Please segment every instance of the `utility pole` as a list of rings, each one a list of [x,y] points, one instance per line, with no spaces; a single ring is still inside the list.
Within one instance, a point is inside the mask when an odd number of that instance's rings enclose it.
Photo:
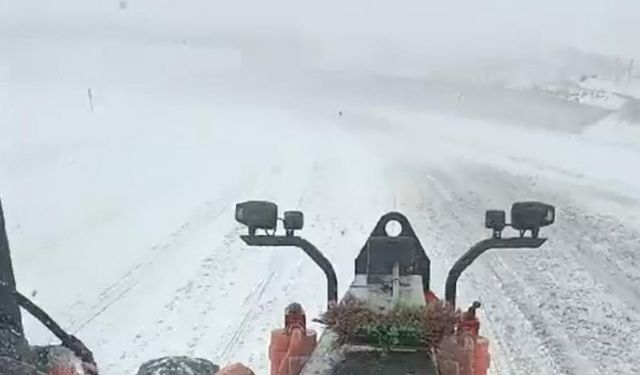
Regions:
[[[92,113],[94,112],[93,97],[91,88],[89,88],[88,91],[88,96],[90,107],[90,109]]]

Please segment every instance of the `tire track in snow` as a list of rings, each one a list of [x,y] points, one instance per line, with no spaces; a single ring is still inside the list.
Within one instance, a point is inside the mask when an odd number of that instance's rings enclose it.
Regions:
[[[235,225],[233,229],[225,234],[223,240],[212,248],[199,266],[195,274],[185,281],[160,313],[154,324],[141,330],[136,336],[136,341],[131,349],[122,353],[124,357],[131,355],[135,358],[146,358],[147,346],[156,341],[166,339],[167,335],[175,336],[177,340],[151,355],[156,357],[163,353],[176,354],[168,347],[173,347],[186,354],[202,356],[223,364],[228,360],[241,360],[258,367],[264,367],[266,350],[258,353],[260,360],[256,361],[251,352],[248,362],[242,351],[247,342],[254,342],[257,335],[264,336],[256,338],[259,342],[268,338],[267,330],[276,312],[273,308],[272,295],[277,295],[284,282],[285,287],[293,278],[290,270],[297,265],[288,260],[287,252],[296,251],[291,249],[281,250],[248,248],[238,237],[247,230],[242,225]],[[289,173],[300,174],[294,167],[277,164],[265,170],[260,184],[254,186],[255,192],[246,198],[267,199],[282,195],[282,192],[274,193],[281,185],[291,187]],[[285,306],[277,306],[278,319]]]
[[[483,269],[484,263],[480,260],[465,272],[465,276],[460,283],[463,289],[469,285],[469,279],[473,280],[474,286],[466,293],[460,293],[469,295],[474,294],[478,295],[483,302],[485,319],[488,323],[485,328],[493,331],[492,346],[497,346],[497,350],[492,350],[493,360],[492,372],[500,374],[535,373],[541,374],[550,372],[544,372],[533,356],[533,352],[540,349],[540,345],[531,343],[514,347],[513,342],[506,341],[504,336],[512,338],[514,334],[527,336],[541,344],[545,340],[537,335],[536,325],[521,307],[513,304],[512,296],[508,294],[509,300],[505,299],[503,293],[494,294],[498,275],[495,271]],[[472,244],[486,237],[486,233],[479,236],[472,236],[467,228],[473,228],[470,222],[466,223],[460,220],[456,206],[459,198],[451,191],[446,204],[449,212],[442,215],[441,209],[433,211],[429,204],[425,204],[426,210],[432,210],[429,216],[437,223],[443,222],[447,223],[444,228],[438,224],[440,230],[461,239],[460,242],[456,241],[449,242],[451,250],[461,252],[454,257],[449,258],[451,264]],[[473,223],[479,228],[480,219]],[[551,351],[546,351],[546,356],[551,357]],[[451,232],[452,226],[456,230],[455,234]]]
[[[149,247],[145,260],[134,265],[113,283],[106,287],[90,305],[82,300],[74,302],[69,309],[69,313],[73,317],[69,325],[69,331],[76,334],[89,325],[126,296],[143,280],[144,280],[158,268],[166,267],[165,263],[177,255],[179,249],[207,228],[222,218],[226,212],[232,197],[238,195],[242,190],[234,187],[224,190],[219,196],[207,201],[197,209],[181,224],[171,233],[167,237],[164,242],[159,242]],[[258,176],[249,175],[239,186],[251,186],[250,181],[254,181]]]
[[[558,320],[557,311],[548,311],[537,306],[531,298],[540,294],[528,285],[535,285],[539,288],[547,284],[547,289],[562,285],[556,278],[553,272],[549,272],[544,266],[535,267],[543,262],[544,258],[535,253],[540,250],[526,250],[521,256],[518,249],[506,252],[497,252],[492,256],[487,257],[479,263],[486,268],[502,281],[502,289],[506,292],[505,296],[520,310],[525,319],[530,322],[536,335],[546,348],[546,354],[552,359],[556,367],[556,373],[563,374],[593,374],[595,367],[588,357],[578,350],[578,343],[568,335],[567,327]],[[526,199],[540,195],[516,185],[506,176],[498,177],[494,175],[489,186],[482,186],[486,179],[476,178],[473,184],[464,185],[476,188],[484,195],[481,199],[506,199],[510,202]],[[474,192],[465,196],[458,195],[458,201],[461,205],[461,210],[456,210],[456,220],[463,224],[471,225],[471,221],[462,217],[468,217],[476,211],[480,214],[484,209],[476,205],[481,198]],[[515,271],[513,266],[521,266],[520,262],[507,262],[513,255],[527,260],[528,266],[524,269],[519,269]],[[545,274],[541,279],[537,274]],[[546,244],[547,249],[551,244]]]
[[[625,278],[620,276],[622,272],[619,268],[610,265],[604,266],[601,258],[591,250],[588,246],[584,246],[579,244],[577,248],[585,257],[578,258],[581,265],[588,269],[591,274],[597,277],[598,280],[606,285],[610,290],[630,307],[636,311],[640,311],[640,292],[638,288]]]
[[[432,262],[432,288],[439,296],[443,290],[446,274],[458,256],[470,246],[469,238],[464,229],[450,217],[455,205],[454,199],[446,187],[431,173],[438,170],[439,166],[413,165],[406,165],[391,169],[390,180],[395,181],[402,196],[401,210],[408,215]],[[495,289],[495,281],[490,274],[479,272],[475,265],[466,271],[460,284],[465,285],[459,289],[459,298],[469,295],[477,295],[485,307],[480,313],[484,316],[484,310],[492,312],[482,318],[484,335],[491,340],[492,363],[490,371],[493,374],[506,374],[529,373],[552,373],[544,371],[545,365],[541,363],[533,364],[535,362],[527,351],[521,353],[519,349],[529,347],[526,345],[514,348],[508,345],[503,338],[508,337],[519,328],[513,322],[519,313],[513,311],[513,306],[503,299],[491,296],[491,291]],[[519,373],[514,363],[514,359],[525,367],[519,366]],[[467,284],[469,279],[473,280],[472,287]],[[533,351],[540,346],[529,346]],[[470,239],[475,242],[482,238]]]
[[[484,320],[488,323],[485,327],[494,332],[491,338],[494,349],[494,365],[491,372],[499,371],[506,374],[521,373],[564,373],[571,374],[581,370],[589,370],[588,361],[581,361],[584,357],[578,353],[571,340],[559,333],[556,326],[550,323],[549,319],[531,311],[535,308],[528,302],[519,297],[523,288],[523,282],[508,276],[514,275],[502,270],[496,269],[495,262],[481,259],[465,273],[464,279],[471,279],[474,283],[473,293],[481,296],[490,315]],[[454,236],[444,243],[454,249],[460,247],[461,252],[474,243],[487,236],[482,230],[480,223],[483,210],[490,207],[485,207],[481,210],[474,206],[477,199],[473,195],[469,198],[459,193],[476,188],[472,180],[461,189],[458,184],[451,181],[436,167],[425,177],[427,184],[420,183],[415,177],[416,171],[409,175],[410,181],[419,185],[418,189],[422,190],[423,201],[415,207],[417,211],[423,211],[429,221],[447,235]],[[561,347],[563,353],[571,353],[569,363],[564,356],[559,356],[547,347],[551,341],[554,347]],[[493,295],[497,281],[502,281],[504,294]],[[531,342],[526,345],[514,343],[527,336]],[[519,325],[511,323],[519,316]],[[540,358],[536,354],[541,350],[545,353]],[[437,235],[434,241],[442,245],[442,240],[438,240]],[[553,358],[553,362],[546,362],[545,358]],[[477,237],[472,238],[472,233],[478,233]],[[449,257],[451,264],[455,259]],[[463,288],[461,295],[472,293],[465,293]],[[504,274],[509,279],[507,283]],[[506,356],[498,353],[508,353]]]
[[[558,373],[567,375],[590,374],[593,368],[588,358],[579,353],[575,344],[567,336],[562,326],[552,323],[552,319],[540,309],[522,296],[529,296],[535,294],[525,281],[521,278],[508,266],[501,260],[499,255],[492,256],[488,252],[484,262],[478,262],[479,266],[485,268],[497,278],[500,285],[500,289],[505,292],[502,296],[508,298],[534,329],[534,333],[543,344],[548,348],[547,353],[553,360],[556,365]],[[472,221],[462,219],[458,213],[462,211],[455,210],[453,216],[461,227],[470,227]],[[457,197],[456,202],[465,202],[464,198]],[[529,254],[535,257],[536,254]]]
[[[153,323],[141,328],[136,334],[133,345],[122,352],[120,358],[147,358],[146,353],[149,349],[154,347],[153,343],[166,341],[167,337],[175,337],[171,344],[177,343],[179,349],[169,349],[172,345],[166,347],[160,346],[158,351],[148,354],[154,357],[165,355],[187,354],[194,356],[201,347],[201,343],[217,331],[211,328],[212,322],[210,318],[217,313],[217,304],[223,300],[227,293],[229,285],[225,282],[232,276],[236,266],[233,262],[237,261],[238,255],[234,253],[233,248],[238,240],[242,229],[238,226],[225,234],[221,243],[214,247],[200,263],[198,271],[184,282],[164,305],[164,309],[156,314]],[[206,355],[210,359],[216,359],[211,355]],[[135,363],[140,364],[138,359]]]
[[[570,198],[561,198],[554,191],[531,180],[508,174],[497,175],[488,168],[466,172],[464,185],[484,193],[504,204],[511,200],[534,199],[547,200],[558,206],[558,223],[548,229],[550,240],[544,249],[538,250],[545,255],[526,258],[515,252],[503,253],[486,259],[485,263],[504,272],[511,272],[511,278],[519,279],[523,296],[515,292],[511,295],[533,304],[537,311],[533,317],[542,317],[549,323],[558,341],[552,342],[552,348],[558,348],[554,355],[566,363],[578,364],[575,368],[583,373],[597,373],[614,371],[621,374],[635,374],[640,367],[633,354],[623,349],[640,345],[640,338],[628,332],[640,332],[640,323],[637,312],[625,308],[620,297],[611,294],[605,282],[583,265],[584,257],[576,244],[581,242],[581,232],[596,233],[605,237],[611,236],[611,231],[600,225],[591,225],[563,220],[566,208],[573,205]],[[463,198],[471,209],[475,209],[479,198],[473,194]],[[611,268],[609,263],[602,259],[597,267]],[[627,254],[626,245],[622,245],[620,253]],[[562,356],[574,359],[568,363]],[[571,369],[562,367],[563,373]],[[619,263],[619,256],[616,260],[612,263]]]
[[[163,255],[174,252],[183,245],[183,243],[204,227],[217,220],[227,211],[226,207],[221,208],[219,203],[218,206],[211,201],[206,203],[203,208],[195,213],[176,230],[169,237],[168,241],[161,245],[157,244],[151,247],[151,251],[150,256],[147,261],[136,264],[120,278],[100,293],[97,301],[86,309],[86,312],[79,314],[84,317],[81,319],[75,319],[70,325],[69,332],[77,333],[97,318],[113,305],[119,301],[134,288],[137,286],[141,279],[145,278],[149,271],[163,261]],[[74,315],[78,315],[77,311],[84,302],[80,301],[73,304]]]
[[[218,358],[221,364],[247,357],[247,363],[258,372],[268,372],[268,358],[267,341],[270,336],[270,330],[281,326],[283,311],[288,304],[297,300],[292,294],[296,294],[303,283],[303,269],[308,267],[311,261],[297,248],[270,248],[260,249],[250,248],[250,251],[258,251],[270,253],[265,276],[246,298],[240,311],[242,318],[239,323],[230,325],[231,329],[224,334],[218,351],[222,351]],[[286,200],[297,202],[297,210],[304,203],[309,203],[307,197],[311,196],[316,197],[313,193],[318,174],[322,170],[318,160],[314,159],[308,169],[309,173],[297,194],[297,200],[290,196]],[[256,352],[259,347],[256,343],[264,343],[264,349]]]
[[[640,314],[640,272],[636,271],[634,275],[632,270],[640,270],[640,259],[636,259],[634,250],[640,245],[640,236],[637,232],[625,227],[614,219],[604,217],[600,215],[581,215],[580,210],[573,207],[567,207],[561,212],[566,221],[576,225],[571,232],[578,242],[576,248],[581,255],[576,259],[631,308]],[[621,267],[620,261],[613,258],[614,255],[621,257],[626,264],[626,268]],[[583,223],[584,218],[588,219],[587,224]],[[612,254],[612,249],[620,254]]]
[[[192,355],[204,352],[203,357],[215,360],[216,354],[209,351],[221,341],[220,330],[215,327],[219,319],[214,318],[219,312],[219,304],[236,302],[226,300],[235,293],[242,293],[242,287],[234,288],[235,273],[243,260],[251,260],[245,254],[251,252],[241,245],[239,236],[245,230],[240,224],[234,224],[222,237],[221,242],[212,245],[210,251],[204,253],[195,273],[183,282],[181,287],[177,288],[162,310],[155,313],[153,323],[139,328],[137,333],[133,333],[133,345],[127,347],[120,355],[120,360],[127,358],[127,364],[123,365],[122,361],[109,367],[122,369],[129,367],[129,371],[133,372],[140,362],[149,358],[182,353]],[[233,224],[231,216],[222,218],[222,214],[228,213],[227,206],[246,197],[241,196],[256,186],[270,186],[268,182],[281,178],[282,166],[275,165],[254,177],[254,184],[244,186],[248,189],[227,192],[228,196],[218,199],[225,207],[213,217],[204,220],[203,229],[212,226],[216,220],[224,220],[225,224]],[[166,341],[168,336],[176,338],[166,345],[156,343]],[[200,232],[185,233],[186,241]]]
[[[259,303],[264,296],[265,291],[274,278],[276,271],[272,270],[266,280],[259,281],[253,290],[246,298],[240,310],[246,309],[246,311],[241,314],[242,319],[240,321],[230,333],[230,337],[225,339],[226,343],[220,355],[221,363],[227,363],[231,358],[230,357],[234,352],[240,342],[246,334],[249,324],[256,319],[261,312],[258,306]]]

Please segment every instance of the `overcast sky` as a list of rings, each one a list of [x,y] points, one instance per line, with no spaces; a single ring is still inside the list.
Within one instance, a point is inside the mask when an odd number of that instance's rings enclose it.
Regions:
[[[414,46],[428,48],[435,53],[463,53],[470,50],[495,51],[544,47],[559,47],[568,46],[627,57],[640,57],[640,0],[459,0],[455,1],[413,0],[331,0],[315,1],[291,0],[128,0],[128,10],[118,11],[119,0],[0,0],[0,30],[4,30],[6,35],[16,35],[20,33],[46,33],[57,29],[81,33],[116,29],[125,27],[163,33],[192,33],[204,35],[223,29],[258,35],[267,31],[278,31],[297,36],[310,36],[328,42],[372,43],[383,39],[410,48]]]

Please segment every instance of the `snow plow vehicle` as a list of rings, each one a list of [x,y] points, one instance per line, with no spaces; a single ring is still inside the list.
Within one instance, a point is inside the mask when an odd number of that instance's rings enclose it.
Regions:
[[[351,375],[404,374],[425,375],[486,375],[490,366],[489,341],[480,334],[480,322],[475,314],[481,303],[475,302],[465,310],[456,307],[457,282],[460,276],[480,255],[491,249],[539,248],[547,241],[540,236],[540,229],[555,222],[555,207],[539,202],[520,202],[512,205],[508,224],[505,211],[491,210],[485,213],[485,227],[491,230],[491,236],[475,244],[458,259],[449,271],[443,300],[431,290],[431,261],[405,215],[392,211],[381,217],[355,259],[354,279],[340,300],[337,279],[332,263],[312,244],[295,233],[303,229],[304,217],[301,211],[287,211],[279,219],[277,204],[264,201],[249,201],[237,204],[235,215],[237,221],[247,227],[247,234],[240,236],[248,246],[299,248],[321,268],[326,277],[326,312],[316,320],[326,327],[321,336],[307,326],[307,318],[302,306],[295,301],[285,308],[283,326],[272,331],[268,354],[270,362],[270,375]],[[0,206],[0,375],[99,375],[98,367],[91,351],[77,338],[65,331],[41,309],[17,291],[2,211]],[[183,357],[165,357],[146,362],[138,370],[137,375],[235,375],[252,374],[251,370],[237,363],[222,369],[206,359]],[[40,347],[29,345],[25,337],[21,319],[21,308],[36,318],[61,340],[61,345]],[[506,238],[502,235],[508,226],[517,231],[517,236]],[[387,230],[391,222],[401,227],[396,236]],[[279,221],[283,224],[285,234],[277,235]]]

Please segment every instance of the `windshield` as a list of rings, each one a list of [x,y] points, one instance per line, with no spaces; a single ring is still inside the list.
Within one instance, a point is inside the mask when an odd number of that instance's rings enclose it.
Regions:
[[[1,328],[17,341],[10,348],[62,343],[91,351],[103,375],[134,374],[145,361],[172,356],[203,358],[218,366],[241,361],[259,375],[270,372],[270,330],[283,327],[285,307],[295,301],[305,309],[307,327],[321,335],[326,327],[314,321],[327,310],[327,293],[341,301],[356,275],[356,260],[377,219],[390,211],[405,214],[430,261],[430,280],[422,280],[434,297],[443,299],[448,270],[471,245],[491,235],[483,223],[485,210],[504,209],[519,201],[541,201],[557,207],[557,223],[542,233],[550,239],[540,250],[487,253],[457,280],[457,306],[465,308],[480,300],[480,332],[491,340],[492,370],[500,374],[640,373],[640,336],[628,332],[640,332],[640,176],[640,25],[638,0],[339,1],[249,0],[0,0],[0,192],[8,241],[0,241]],[[278,203],[277,219],[287,211],[302,211],[288,217],[303,228],[294,232],[317,247],[333,266],[338,290],[303,252],[294,249],[249,247],[239,236],[248,231],[234,220],[234,204],[253,199]],[[24,310],[18,315],[15,290],[42,308],[64,332],[53,333]]]

